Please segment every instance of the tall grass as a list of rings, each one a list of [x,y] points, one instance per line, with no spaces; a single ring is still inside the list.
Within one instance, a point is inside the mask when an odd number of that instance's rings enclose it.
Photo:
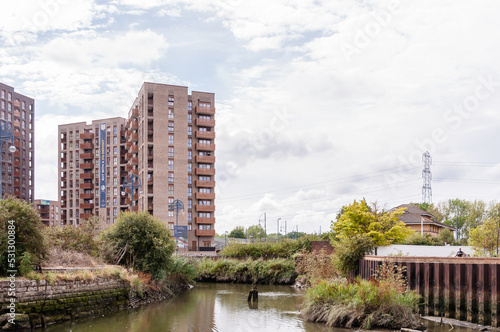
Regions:
[[[242,261],[234,259],[223,259],[213,260],[204,258],[197,266],[198,274],[197,280],[204,281],[238,282],[245,283],[274,284],[278,283],[287,284],[293,283],[297,275],[295,271],[295,265],[292,260],[284,259],[272,259],[268,260],[260,259],[255,260],[249,259]]]
[[[301,251],[311,252],[311,242],[322,240],[321,237],[313,235],[301,236],[298,240],[293,240],[287,239],[275,242],[260,242],[248,244],[230,243],[218,254],[225,257],[250,257],[255,259],[260,258],[288,258]]]
[[[379,328],[399,329],[403,327],[416,328],[421,325],[418,318],[417,311],[420,296],[416,293],[407,289],[400,275],[402,271],[386,265],[383,271],[371,280],[339,278],[321,281],[307,290],[302,316],[308,321],[323,323],[329,326],[353,328],[351,327],[360,327],[364,329]]]

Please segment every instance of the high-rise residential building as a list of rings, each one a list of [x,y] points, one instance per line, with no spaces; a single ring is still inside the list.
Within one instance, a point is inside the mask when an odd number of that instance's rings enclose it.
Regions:
[[[59,126],[60,148],[60,197],[63,222],[70,223],[98,214],[105,226],[114,223],[120,210],[147,211],[164,222],[169,229],[179,237],[180,243],[190,250],[214,250],[215,222],[215,97],[213,93],[191,91],[190,95],[187,87],[153,83],[144,83],[128,114],[128,119],[117,118],[93,121],[91,125],[80,123]],[[129,183],[134,178],[138,179],[133,193],[123,187],[124,182]],[[107,133],[104,143],[98,132]],[[142,188],[137,189],[138,182]]]
[[[1,158],[0,169],[2,175],[0,184],[2,195],[8,194],[13,195],[30,203],[33,202],[34,196],[34,113],[35,103],[33,99],[15,92],[13,87],[0,83],[0,118],[8,122],[9,126],[13,133],[14,140],[13,145],[17,148],[14,153],[10,152],[7,145],[12,143],[6,143],[0,147]]]
[[[215,200],[215,118],[215,97],[213,93],[191,91],[189,95],[187,87],[150,83],[144,83],[129,112],[129,119],[127,123],[127,171],[138,175],[143,185],[142,193],[137,196],[136,204],[140,210],[146,210],[167,223],[168,228],[173,231],[178,225],[187,230],[187,238],[183,237],[188,250],[204,250],[214,248]],[[183,202],[184,210],[172,209],[172,203],[177,200]]]
[[[90,124],[84,122],[69,124],[59,125],[59,197],[61,216],[61,224],[66,225],[78,225],[82,219],[87,219],[93,216],[99,216],[103,225],[107,226],[115,222],[119,212],[125,205],[124,198],[120,196],[123,173],[125,164],[124,155],[124,127],[126,119],[118,117],[105,119],[95,120]],[[100,202],[100,196],[104,196],[104,203],[102,207],[94,202]]]
[[[47,226],[57,226],[61,224],[60,217],[60,205],[59,201],[44,200],[36,199],[33,203],[36,210],[39,212],[42,223]]]

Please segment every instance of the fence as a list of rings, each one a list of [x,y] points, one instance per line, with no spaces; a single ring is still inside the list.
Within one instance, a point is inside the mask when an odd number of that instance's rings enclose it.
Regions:
[[[378,266],[385,260],[393,262],[406,268],[406,277],[409,288],[415,291],[421,295],[425,304],[421,306],[420,313],[424,315],[447,317],[484,325],[490,325],[496,327],[500,327],[500,306],[497,302],[500,298],[500,259],[492,258],[455,258],[433,257],[399,257],[365,256],[360,262],[359,273],[362,278],[368,279],[373,276]]]

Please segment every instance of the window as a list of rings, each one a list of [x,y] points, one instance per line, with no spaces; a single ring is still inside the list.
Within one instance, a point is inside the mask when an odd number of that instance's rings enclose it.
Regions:
[[[188,111],[192,111],[192,101],[188,101]]]
[[[190,163],[188,163],[188,172],[192,172],[192,164]]]
[[[173,171],[174,167],[174,160],[168,160],[168,169],[172,169]]]
[[[169,147],[168,150],[168,157],[174,157],[174,147]]]
[[[192,188],[190,187],[188,187],[188,197],[192,197]]]
[[[174,119],[174,110],[172,109],[168,109],[168,118],[170,119]]]
[[[192,139],[190,138],[188,138],[188,148],[192,148]]]
[[[113,140],[113,144],[116,145],[117,143],[117,137],[114,137]]]
[[[173,172],[169,172],[168,175],[168,182],[174,182],[174,174]]]
[[[173,214],[173,210],[169,210],[168,212],[168,216],[171,217],[173,217],[174,213]],[[172,228],[170,229],[173,229],[173,225],[172,223]]]
[[[174,144],[174,136],[173,134],[169,134],[168,137],[168,144]]]
[[[188,200],[188,209],[192,209],[192,200]]]
[[[188,175],[188,185],[191,185],[192,183],[192,176],[190,175]],[[190,163],[189,165],[191,165]]]
[[[192,123],[192,114],[188,114],[188,123]]]
[[[202,181],[209,181],[211,180],[210,176],[199,176],[198,179]]]
[[[117,147],[115,147],[117,146],[113,147],[113,154],[116,155],[117,155]]]
[[[174,195],[174,185],[169,185],[168,188],[168,194],[170,195]],[[187,188],[190,189],[192,188]]]
[[[188,151],[188,160],[192,160],[192,151]]]
[[[188,212],[188,222],[191,222],[192,220],[192,212]],[[189,225],[191,225],[190,223]]]
[[[117,135],[117,128],[116,124],[113,128],[113,134],[116,135]]]
[[[173,121],[169,121],[168,126],[168,131],[174,131],[174,123]]]
[[[192,126],[188,126],[188,134],[189,136],[192,135]]]
[[[169,96],[168,99],[169,100],[168,103],[169,106],[172,107],[174,106],[174,96]]]

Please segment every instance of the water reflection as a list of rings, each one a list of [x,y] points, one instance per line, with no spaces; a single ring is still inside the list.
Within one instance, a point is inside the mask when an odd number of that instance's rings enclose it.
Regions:
[[[303,299],[302,292],[287,286],[272,286],[258,285],[259,301],[254,303],[247,303],[248,294],[252,285],[230,284],[198,283],[196,287],[178,296],[172,300],[153,304],[131,311],[125,311],[74,323],[61,324],[47,328],[45,332],[60,332],[64,331],[81,332],[107,332],[130,331],[134,332],[179,331],[271,331],[344,332],[351,330],[336,328],[329,328],[321,324],[306,323],[300,319],[298,315]],[[436,324],[430,322],[429,331],[445,332],[449,330],[449,326],[440,327]],[[455,327],[454,332],[468,332],[472,330]]]

